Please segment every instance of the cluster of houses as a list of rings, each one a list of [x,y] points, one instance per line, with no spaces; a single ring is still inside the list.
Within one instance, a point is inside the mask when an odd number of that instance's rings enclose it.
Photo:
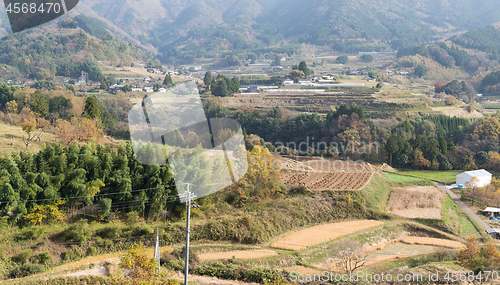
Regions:
[[[131,91],[142,91],[150,93],[155,92],[155,91],[154,87],[148,86],[146,87],[141,88],[137,87],[133,87],[132,86]],[[108,89],[109,92],[114,92],[123,91],[125,87],[125,85],[113,84],[115,85],[110,86]],[[156,92],[167,92],[167,89],[163,87],[156,89]]]

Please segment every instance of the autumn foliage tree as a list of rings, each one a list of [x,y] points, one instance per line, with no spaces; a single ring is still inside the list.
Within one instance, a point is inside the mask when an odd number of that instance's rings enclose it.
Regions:
[[[247,152],[248,160],[248,170],[245,176],[236,183],[229,187],[227,191],[233,199],[233,203],[238,205],[245,202],[252,201],[258,202],[263,200],[280,194],[281,190],[279,182],[281,177],[279,170],[273,163],[273,156],[268,149],[261,146],[254,146],[251,152]]]
[[[300,79],[305,78],[305,75],[303,71],[296,69],[298,70],[292,70],[290,76],[294,81],[298,81]]]
[[[52,223],[56,223],[64,221],[66,215],[58,207],[66,202],[61,200],[51,205],[38,205],[31,209],[29,213],[23,217],[29,223],[33,225],[43,225]]]
[[[159,279],[159,275],[157,271],[158,265],[158,260],[152,259],[146,255],[144,245],[140,243],[138,244],[133,244],[125,255],[121,257],[119,265],[123,268],[129,270],[130,272],[128,276],[131,280],[130,284],[151,284],[147,282],[153,283],[155,280]]]
[[[496,268],[500,265],[500,253],[496,247],[494,243],[490,242],[480,247],[477,240],[475,236],[471,236],[473,237],[466,238],[467,243],[465,248],[464,248],[458,253],[457,258],[458,259],[457,263],[462,266],[469,269],[476,271],[481,270],[486,270]]]
[[[99,126],[101,121],[97,118],[92,119],[86,118],[79,118],[73,117],[70,122],[66,121],[67,120],[58,119],[55,124],[56,130],[56,134],[58,138],[62,143],[66,144],[70,144],[73,142],[88,142],[94,139],[97,143],[103,135],[102,125],[100,128]]]
[[[472,135],[472,139],[476,140],[480,139],[485,140],[496,140],[499,138],[500,132],[500,122],[496,116],[491,116],[487,118],[482,122],[482,123],[477,126],[476,127]]]
[[[41,136],[45,130],[50,124],[48,121],[32,113],[31,112],[29,116],[24,121],[21,126],[23,131],[27,134],[27,137],[23,136],[23,141],[26,147],[27,152],[29,150],[29,146],[33,140],[39,139],[40,141]]]

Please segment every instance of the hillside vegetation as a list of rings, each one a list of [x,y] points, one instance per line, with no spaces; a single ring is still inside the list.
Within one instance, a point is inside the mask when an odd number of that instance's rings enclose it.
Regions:
[[[38,80],[52,80],[54,76],[79,77],[82,71],[86,71],[90,80],[99,81],[103,77],[96,61],[103,60],[120,62],[129,64],[135,61],[145,62],[154,61],[154,56],[143,50],[115,39],[96,22],[80,16],[77,20],[82,23],[88,32],[95,34],[96,38],[79,29],[75,21],[69,19],[60,23],[64,27],[48,33],[43,28],[34,30],[30,33],[20,33],[4,37],[0,42],[0,77],[5,79],[30,78]]]
[[[498,7],[493,2],[465,0],[451,4],[445,1],[374,1],[317,1],[307,4],[300,1],[288,1],[234,0],[221,2],[202,0],[185,2],[173,0],[133,2],[129,0],[115,1],[86,0],[80,3],[121,28],[144,45],[151,45],[159,50],[161,58],[166,62],[190,63],[196,57],[215,57],[223,51],[233,51],[246,50],[253,53],[265,53],[271,51],[266,48],[297,43],[309,43],[317,45],[331,45],[339,52],[349,52],[383,50],[394,48],[410,43],[416,44],[432,40],[442,32],[457,30],[470,30],[500,21],[498,14]],[[283,54],[287,50],[274,50]],[[154,7],[154,9],[143,9],[143,7]]]

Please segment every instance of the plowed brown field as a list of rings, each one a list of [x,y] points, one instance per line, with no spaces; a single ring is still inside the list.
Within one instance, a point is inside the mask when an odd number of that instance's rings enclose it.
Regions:
[[[308,188],[312,190],[358,190],[364,187],[371,179],[375,172],[375,168],[369,164],[351,161],[320,159],[315,159],[307,157],[290,157],[274,156],[274,167],[281,169],[282,182],[286,185],[293,187],[305,183]]]
[[[357,190],[363,188],[370,180],[373,174],[370,172],[352,173],[354,172],[334,173],[308,172],[301,172],[282,170],[281,173],[283,183],[292,186],[297,186],[301,183],[305,183],[308,188],[312,190],[335,190],[339,189],[344,190]]]

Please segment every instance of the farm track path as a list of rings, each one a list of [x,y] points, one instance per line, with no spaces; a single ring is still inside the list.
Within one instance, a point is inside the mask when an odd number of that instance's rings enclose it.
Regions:
[[[486,230],[487,229],[492,228],[486,222],[469,207],[463,202],[459,199],[457,195],[455,194],[445,186],[443,184],[434,182],[438,188],[439,188],[450,196],[455,203],[471,217],[482,227]]]

